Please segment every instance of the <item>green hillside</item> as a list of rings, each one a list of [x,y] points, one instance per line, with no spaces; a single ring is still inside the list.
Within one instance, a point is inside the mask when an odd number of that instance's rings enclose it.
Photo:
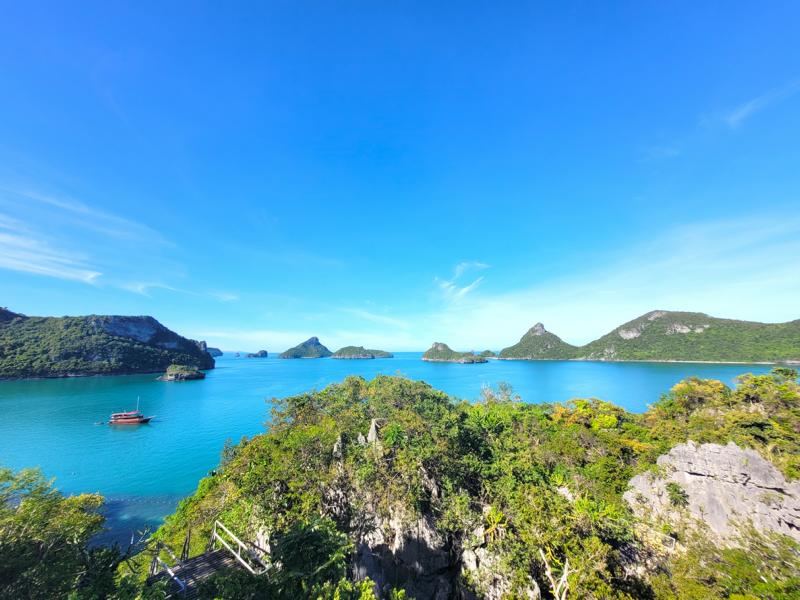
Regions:
[[[555,335],[547,331],[541,323],[537,324],[524,334],[518,343],[502,350],[498,357],[502,359],[568,359],[576,357],[577,348],[565,342]]]
[[[215,360],[207,353],[205,343],[187,339],[166,328],[152,317],[142,316],[29,317],[0,308],[0,378],[56,377],[103,374],[122,374],[163,372],[172,364],[181,364],[204,369],[214,368]]]
[[[731,362],[790,361],[800,360],[800,320],[784,323],[772,324],[715,318],[702,313],[684,312],[652,311],[619,327],[595,341],[579,349],[579,357],[589,359],[618,360],[671,360]]]
[[[703,313],[662,311],[652,311],[622,325],[600,338],[583,346],[572,346],[548,331],[539,323],[526,333],[518,343],[502,350],[499,357],[505,359],[535,360],[540,359],[624,361],[629,360],[739,362],[765,362],[800,361],[800,320],[774,324],[715,318]]]

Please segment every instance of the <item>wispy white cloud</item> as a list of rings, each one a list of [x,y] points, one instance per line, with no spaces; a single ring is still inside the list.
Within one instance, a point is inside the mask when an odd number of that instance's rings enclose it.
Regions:
[[[469,283],[464,285],[459,282],[462,276],[471,271],[482,270],[489,268],[488,264],[477,261],[462,261],[454,267],[452,278],[446,279],[436,277],[434,281],[437,285],[445,300],[449,302],[457,302],[463,299],[471,292],[477,288],[484,279],[484,277],[480,276],[474,279]]]
[[[222,302],[231,302],[239,300],[239,296],[233,293],[216,291],[211,291],[213,292],[208,292],[208,295],[213,298]]]
[[[342,312],[346,313],[364,320],[371,322],[398,328],[404,328],[409,326],[409,322],[389,316],[368,311],[356,308],[342,308]]]
[[[90,229],[107,236],[111,236],[117,239],[123,238],[144,243],[155,243],[167,245],[172,244],[157,231],[141,223],[112,214],[92,207],[80,201],[70,198],[23,189],[0,189],[4,193],[23,198],[27,201],[32,201],[58,209],[62,214],[67,213],[76,217],[73,223],[76,227]]]
[[[187,293],[185,290],[182,290],[166,284],[154,282],[123,282],[118,284],[118,287],[127,291],[144,296],[149,297],[152,290],[160,289],[174,292]]]
[[[796,94],[800,89],[800,81],[795,81],[782,87],[774,89],[753,98],[728,111],[721,116],[723,121],[730,129],[736,129],[749,118],[768,107],[784,100]]]
[[[0,268],[68,280],[78,281],[90,284],[95,284],[102,273],[86,263],[85,257],[67,253],[63,250],[52,246],[47,240],[30,236],[4,232],[0,231]]]

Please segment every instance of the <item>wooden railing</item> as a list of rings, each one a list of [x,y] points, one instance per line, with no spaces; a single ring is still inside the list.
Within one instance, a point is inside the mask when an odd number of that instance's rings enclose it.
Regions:
[[[215,520],[211,538],[211,545],[213,550],[217,541],[225,547],[244,568],[253,575],[264,573],[268,567],[262,560],[255,551],[249,547],[243,542],[224,525],[220,521]],[[231,542],[235,544],[236,550],[223,536],[220,531],[228,537]],[[246,556],[250,562],[245,560]]]
[[[155,575],[158,571],[158,566],[160,566],[178,586],[180,593],[184,593],[186,589],[186,584],[182,579],[178,577],[168,563],[161,559],[156,552],[151,563],[150,574]],[[163,547],[172,555],[171,551],[165,545]]]

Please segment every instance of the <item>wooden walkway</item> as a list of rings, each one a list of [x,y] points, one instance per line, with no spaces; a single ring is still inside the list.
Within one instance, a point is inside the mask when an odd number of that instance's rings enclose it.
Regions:
[[[170,582],[168,589],[170,597],[191,600],[198,598],[198,584],[218,571],[227,568],[241,568],[234,557],[224,549],[220,549],[202,554],[189,559],[172,569],[174,573],[186,586],[184,594],[177,583],[167,572],[163,571],[147,579],[147,585],[166,580]]]
[[[165,544],[157,543],[151,566],[151,575],[147,580],[148,584],[164,581],[168,581],[168,597],[192,600],[198,598],[198,587],[201,582],[220,570],[228,568],[243,569],[255,576],[263,574],[268,570],[268,559],[263,551],[251,544],[245,544],[217,519],[214,524],[207,552],[192,558],[187,558],[189,550],[190,532],[188,533],[180,560]],[[163,561],[159,555],[160,550],[166,551],[173,561],[174,567]]]

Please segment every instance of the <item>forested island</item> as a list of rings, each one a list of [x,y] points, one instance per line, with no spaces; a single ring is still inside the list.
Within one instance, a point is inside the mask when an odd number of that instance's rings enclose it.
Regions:
[[[529,360],[546,359],[569,360],[746,362],[763,362],[800,361],[800,320],[783,323],[770,324],[717,318],[702,313],[661,311],[650,312],[624,324],[598,339],[583,346],[573,346],[547,330],[539,322],[523,336],[518,343],[499,352],[499,359],[516,359]]]
[[[104,375],[164,372],[172,364],[192,366],[201,369],[212,369],[215,365],[214,359],[207,351],[205,342],[187,339],[170,330],[150,316],[114,316],[96,315],[72,317],[31,317],[0,308],[0,378],[63,377],[90,375]]]
[[[387,358],[393,358],[393,354],[382,350],[366,349],[362,346],[346,346],[333,353],[332,358],[337,359],[364,359]]]
[[[422,356],[422,361],[435,362],[449,362],[465,364],[482,363],[487,362],[487,358],[482,355],[477,355],[472,352],[458,352],[451,349],[446,343],[435,342]]]
[[[332,353],[328,348],[321,344],[318,338],[314,336],[302,343],[281,353],[279,358],[286,359],[319,358],[331,357]]]
[[[63,498],[37,472],[0,470],[0,597],[161,598],[170,578],[144,584],[154,553],[173,566],[182,546],[188,556],[204,557],[215,520],[243,539],[253,541],[267,570],[255,575],[233,565],[191,585],[200,598],[436,599],[441,598],[587,598],[681,600],[736,598],[794,599],[800,589],[800,391],[794,369],[775,368],[769,375],[742,375],[733,389],[716,380],[685,379],[640,415],[599,400],[576,400],[562,404],[523,404],[508,387],[486,391],[479,403],[459,402],[421,382],[383,375],[369,381],[354,376],[324,389],[275,401],[268,431],[225,450],[218,471],[203,480],[135,557],[123,557],[115,548],[86,548],[89,537],[103,526],[98,495]],[[52,554],[49,561],[39,559],[44,547]]]

